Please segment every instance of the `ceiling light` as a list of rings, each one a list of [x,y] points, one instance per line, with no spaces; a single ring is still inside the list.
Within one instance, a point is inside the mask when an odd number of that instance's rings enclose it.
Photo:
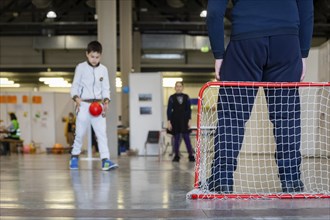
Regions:
[[[50,12],[49,10],[46,16],[48,18],[56,18],[57,16],[57,15],[54,11],[50,10]]]
[[[71,87],[71,83],[68,83],[68,81],[61,77],[40,77],[39,80],[40,82],[44,82],[44,84],[48,85],[50,87]]]
[[[172,87],[172,88],[174,87],[176,82],[184,80],[180,77],[174,77],[172,78],[163,78],[163,87]]]
[[[14,81],[7,80],[9,79],[7,78],[0,78],[0,84],[3,85],[14,84]]]
[[[49,87],[64,87],[62,88],[66,87],[64,88],[68,87],[71,87],[72,85],[72,84],[67,82],[66,80],[65,82],[61,82],[50,84],[49,83]]]
[[[144,54],[143,53],[142,58],[147,59],[184,59],[184,55],[180,53],[165,53],[157,54],[153,54],[149,53],[151,54]]]
[[[200,17],[206,17],[207,16],[207,12],[208,11],[204,10],[200,13]]]
[[[14,83],[14,81],[10,80],[7,78],[2,78],[1,76],[0,81],[0,87],[20,87],[20,84]]]
[[[41,82],[47,83],[48,84],[50,82],[60,81],[64,81],[64,78],[60,77],[40,77],[39,80]]]
[[[9,85],[4,84],[0,84],[0,87],[15,88],[20,87],[20,84],[15,83],[10,85],[8,84]]]

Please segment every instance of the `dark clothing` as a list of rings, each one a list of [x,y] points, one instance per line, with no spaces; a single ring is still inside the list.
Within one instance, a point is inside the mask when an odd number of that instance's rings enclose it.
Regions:
[[[223,59],[219,75],[222,81],[234,81],[299,82],[302,72],[302,58],[308,57],[313,30],[313,0],[266,0],[233,0],[231,39],[225,52],[224,45],[224,16],[228,0],[209,0],[207,11],[207,25],[211,46],[215,59]],[[221,87],[219,93],[217,110],[218,114],[218,123],[214,140],[215,152],[212,168],[212,174],[209,180],[209,189],[216,191],[233,191],[233,174],[237,165],[237,158],[243,142],[245,124],[249,119],[257,92],[258,88],[246,87]],[[274,134],[276,145],[275,157],[279,172],[283,192],[287,191],[286,186],[293,186],[300,185],[299,191],[304,190],[300,178],[300,168],[301,160],[300,147],[301,137],[300,104],[298,88],[264,88],[270,120],[274,126]]]
[[[231,40],[241,40],[264,37],[282,35],[294,35],[299,37],[300,49],[300,53],[302,57],[307,57],[309,50],[313,31],[313,0],[233,0],[232,19]],[[228,0],[209,0],[207,10],[207,23],[211,46],[215,59],[222,59],[224,54],[224,25],[223,21]]]
[[[73,121],[69,121],[68,124],[68,132],[70,132],[74,133],[75,131],[75,122]]]
[[[222,81],[254,81],[258,82],[262,81],[267,82],[299,82],[302,71],[302,59],[299,50],[300,50],[298,37],[294,35],[281,35],[279,36],[264,37],[253,39],[249,39],[237,41],[231,41],[228,45],[220,71],[220,77]]]
[[[194,154],[192,147],[190,139],[189,133],[184,133],[183,132],[182,137],[185,143],[189,156],[193,156],[193,152]],[[180,150],[181,134],[175,134],[174,137],[174,150],[175,156],[179,156],[180,155],[179,152]]]
[[[184,139],[189,156],[193,158],[193,153],[192,146],[190,140],[188,123],[191,118],[191,105],[190,100],[188,95],[183,93],[175,93],[169,97],[168,103],[167,114],[167,119],[171,122],[172,128],[171,132],[174,137],[174,149],[175,157],[179,157],[179,153],[181,134]]]
[[[219,119],[214,141],[215,145],[214,165],[212,168],[212,177],[216,180],[220,180],[220,184],[227,185],[233,185],[233,173],[236,169],[238,155],[241,148],[244,136],[244,127],[250,116],[258,88],[239,87],[235,88],[221,88],[219,94],[218,109],[218,117]],[[274,133],[276,145],[275,159],[279,170],[279,176],[281,181],[291,181],[300,180],[300,175],[301,155],[300,151],[301,137],[300,104],[299,92],[297,88],[264,88],[269,113],[269,117],[274,127],[273,133]]]
[[[189,132],[188,123],[191,118],[191,105],[190,100],[188,95],[183,93],[175,93],[169,97],[167,111],[167,117],[170,122],[171,120],[172,130],[172,134],[184,133],[188,133]]]
[[[10,153],[10,143],[8,142],[2,142],[3,147],[3,151],[2,154],[5,155],[10,155],[11,151]],[[9,137],[5,137],[4,139],[19,140],[21,139],[19,137],[15,137],[7,136]]]
[[[279,82],[299,82],[302,70],[302,64],[298,37],[294,35],[275,36],[235,41],[231,41],[226,51],[220,72],[221,81],[256,81]],[[244,127],[250,116],[258,89],[257,87],[239,87],[235,88],[223,87],[219,89],[218,112],[218,124],[215,136],[215,153],[212,170],[212,178],[217,181],[222,185],[233,186],[233,173],[236,169],[238,155],[241,148],[244,136]],[[276,147],[275,157],[279,172],[280,181],[293,181],[300,180],[300,169],[301,159],[300,148],[301,136],[300,103],[298,88],[264,88],[269,114],[270,120],[274,126],[273,132],[275,137]]]

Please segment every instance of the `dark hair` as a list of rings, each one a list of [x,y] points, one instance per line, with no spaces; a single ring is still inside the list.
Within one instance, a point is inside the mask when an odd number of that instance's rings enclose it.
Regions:
[[[180,83],[183,87],[184,85],[183,81],[177,81],[175,84],[175,86]]]
[[[97,52],[101,54],[102,54],[102,46],[100,42],[96,41],[91,41],[88,45],[86,50],[87,52],[88,53],[93,52]]]
[[[13,120],[17,120],[17,118],[15,114],[16,113],[9,113],[10,119]]]

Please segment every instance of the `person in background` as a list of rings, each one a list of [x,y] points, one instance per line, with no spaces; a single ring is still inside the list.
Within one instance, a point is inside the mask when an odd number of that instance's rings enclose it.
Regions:
[[[99,153],[99,151],[97,139],[95,132],[92,126],[91,128],[92,136],[91,134],[92,140],[92,152],[95,153]]]
[[[224,17],[228,0],[208,0],[207,13],[207,27],[212,50],[215,60],[215,76],[217,80],[226,81],[281,82],[298,82],[303,80],[306,72],[306,60],[310,48],[313,31],[313,0],[288,0],[284,1],[272,0],[263,1],[249,0],[233,0],[233,6],[231,14],[232,19],[231,36],[229,44],[225,51],[224,42]],[[218,114],[218,124],[215,136],[214,156],[210,178],[208,180],[208,190],[223,193],[232,193],[234,183],[233,174],[237,166],[237,158],[242,145],[244,134],[244,126],[250,116],[257,90],[253,88],[219,88]],[[270,120],[274,126],[274,133],[276,144],[276,150],[275,155],[282,191],[291,193],[304,191],[304,185],[300,178],[301,153],[300,152],[301,132],[299,92],[297,88],[264,88],[266,99],[268,106]]]
[[[182,93],[184,87],[183,82],[175,82],[175,89],[176,93],[170,96],[168,101],[167,114],[168,123],[167,124],[167,129],[170,131],[174,138],[174,155],[173,162],[180,162],[180,153],[179,149],[180,145],[180,141],[181,135],[185,143],[189,156],[189,161],[194,162],[195,160],[189,134],[190,125],[191,121],[191,105],[189,95]]]
[[[97,137],[100,156],[102,163],[102,170],[109,170],[118,167],[118,165],[110,160],[110,154],[108,146],[108,141],[106,131],[106,123],[105,112],[107,111],[110,100],[110,87],[107,68],[101,64],[102,45],[97,41],[92,41],[87,45],[86,53],[87,61],[78,64],[76,68],[71,90],[71,96],[75,103],[76,107],[76,133],[71,154],[70,169],[79,169],[79,156],[81,152],[83,142],[83,138],[88,128],[92,125],[93,128]],[[90,115],[89,108],[92,102],[98,102],[102,104],[103,108],[103,113],[98,116]]]
[[[67,143],[70,147],[73,145],[75,132],[75,117],[73,113],[71,112],[70,112],[67,119],[66,120],[65,131],[65,135]]]
[[[20,138],[20,128],[19,123],[18,121],[15,113],[9,113],[10,121],[10,125],[7,126],[4,131],[1,131],[9,134],[3,139],[10,139],[19,140]],[[10,143],[8,142],[3,142],[3,154],[5,155],[9,155],[10,153]]]

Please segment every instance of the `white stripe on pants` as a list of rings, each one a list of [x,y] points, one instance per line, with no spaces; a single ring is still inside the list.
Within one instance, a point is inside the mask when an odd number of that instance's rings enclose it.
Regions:
[[[109,153],[107,136],[106,131],[106,118],[101,115],[96,117],[91,115],[89,112],[89,107],[91,103],[83,102],[81,102],[79,109],[79,111],[76,118],[76,134],[75,139],[73,145],[72,155],[80,155],[84,137],[88,128],[92,125],[93,128],[96,135],[99,149],[100,157],[102,159],[106,158],[110,158],[110,153]]]

